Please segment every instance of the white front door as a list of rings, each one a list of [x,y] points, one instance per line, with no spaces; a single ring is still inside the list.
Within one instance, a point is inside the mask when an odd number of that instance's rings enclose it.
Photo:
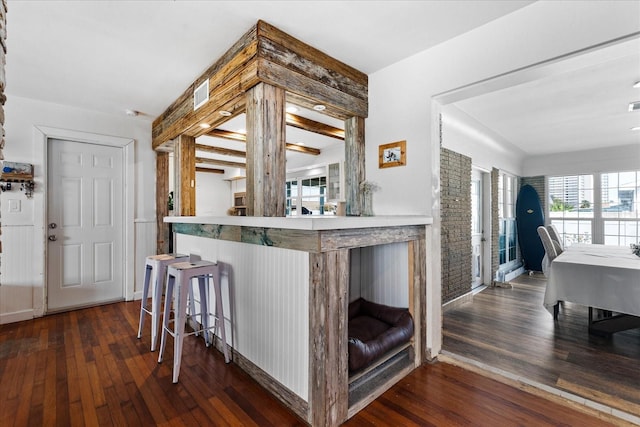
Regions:
[[[482,198],[482,173],[475,169],[472,171],[471,190],[472,228],[471,240],[472,248],[472,289],[483,284],[483,217],[482,213],[483,209]]]
[[[124,299],[124,262],[123,258],[124,228],[124,209],[123,150],[118,147],[54,139],[50,139],[48,145],[48,212],[47,307],[49,312]]]

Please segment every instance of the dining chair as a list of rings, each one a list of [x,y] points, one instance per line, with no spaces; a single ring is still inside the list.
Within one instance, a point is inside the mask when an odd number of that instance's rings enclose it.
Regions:
[[[547,226],[546,227],[551,239],[556,242],[558,247],[556,250],[559,248],[560,250],[558,254],[558,255],[564,251],[564,247],[562,238],[559,233],[556,227],[552,224],[551,224]]]
[[[548,277],[548,269],[550,264],[558,255],[556,248],[547,229],[543,226],[539,226],[537,229],[538,234],[542,242],[543,246],[545,250],[545,256],[542,263],[543,274]]]

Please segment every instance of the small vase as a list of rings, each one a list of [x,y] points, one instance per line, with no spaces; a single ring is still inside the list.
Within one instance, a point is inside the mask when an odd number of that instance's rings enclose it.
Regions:
[[[373,207],[372,197],[372,193],[370,192],[365,192],[363,195],[363,206],[361,214],[363,216],[374,216]]]

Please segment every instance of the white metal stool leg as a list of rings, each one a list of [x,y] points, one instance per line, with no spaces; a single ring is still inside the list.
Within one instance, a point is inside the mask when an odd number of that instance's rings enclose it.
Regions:
[[[145,315],[146,313],[145,306],[148,299],[148,295],[150,280],[151,273],[153,268],[147,261],[145,268],[145,273],[143,285],[143,291],[141,305],[138,334],[136,338],[140,339],[142,335],[142,330],[144,326]]]
[[[222,298],[217,264],[205,261],[175,263],[169,266],[167,276],[167,293],[165,301],[163,325],[158,362],[162,362],[166,344],[166,335],[171,334],[174,338],[173,382],[177,384],[180,370],[184,336],[197,333],[203,330],[206,346],[210,346],[209,330],[215,329],[222,323],[221,337],[223,342],[223,349],[226,363],[229,363],[229,356],[227,348],[222,307]],[[216,311],[214,315],[216,319],[213,328],[210,324],[209,295],[209,287],[207,282],[211,277],[216,295]],[[189,317],[196,318],[199,314],[202,325],[202,329],[189,333],[185,333],[185,323]],[[197,278],[200,296],[200,313],[195,313],[193,301],[193,284],[192,280]],[[175,293],[173,330],[169,328],[172,298]],[[191,314],[187,315],[187,306],[190,306]]]
[[[155,351],[157,345],[157,341],[160,321],[161,303],[167,269],[167,266],[173,263],[186,261],[189,256],[180,254],[161,254],[146,257],[145,276],[141,305],[140,318],[137,338],[141,338],[146,313],[151,315],[151,351]],[[153,283],[153,290],[150,290],[151,285],[151,276],[152,272],[156,274]],[[150,291],[151,291],[151,309],[147,308],[148,300]]]
[[[220,332],[221,344],[223,349],[223,353],[225,358],[225,364],[230,362],[227,346],[225,327],[221,287],[219,270],[217,268],[216,271],[212,278],[214,283],[214,290],[216,302],[215,314],[214,323],[215,321],[213,330],[215,335],[218,328],[220,328]]]

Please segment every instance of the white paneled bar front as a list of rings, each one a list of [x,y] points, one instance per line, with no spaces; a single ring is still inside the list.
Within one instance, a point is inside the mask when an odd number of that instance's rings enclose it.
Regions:
[[[173,223],[177,252],[198,254],[204,259],[218,262],[221,268],[227,342],[233,349],[234,361],[286,405],[310,424],[316,426],[338,426],[425,360],[424,339],[426,332],[426,234],[432,218],[422,216],[295,218],[267,217],[196,217],[167,217],[164,221]],[[392,267],[407,274],[409,308],[415,320],[416,332],[412,341],[412,364],[385,383],[372,389],[364,402],[349,403],[349,386],[347,334],[351,249],[373,248],[390,263],[405,263],[407,268]]]

